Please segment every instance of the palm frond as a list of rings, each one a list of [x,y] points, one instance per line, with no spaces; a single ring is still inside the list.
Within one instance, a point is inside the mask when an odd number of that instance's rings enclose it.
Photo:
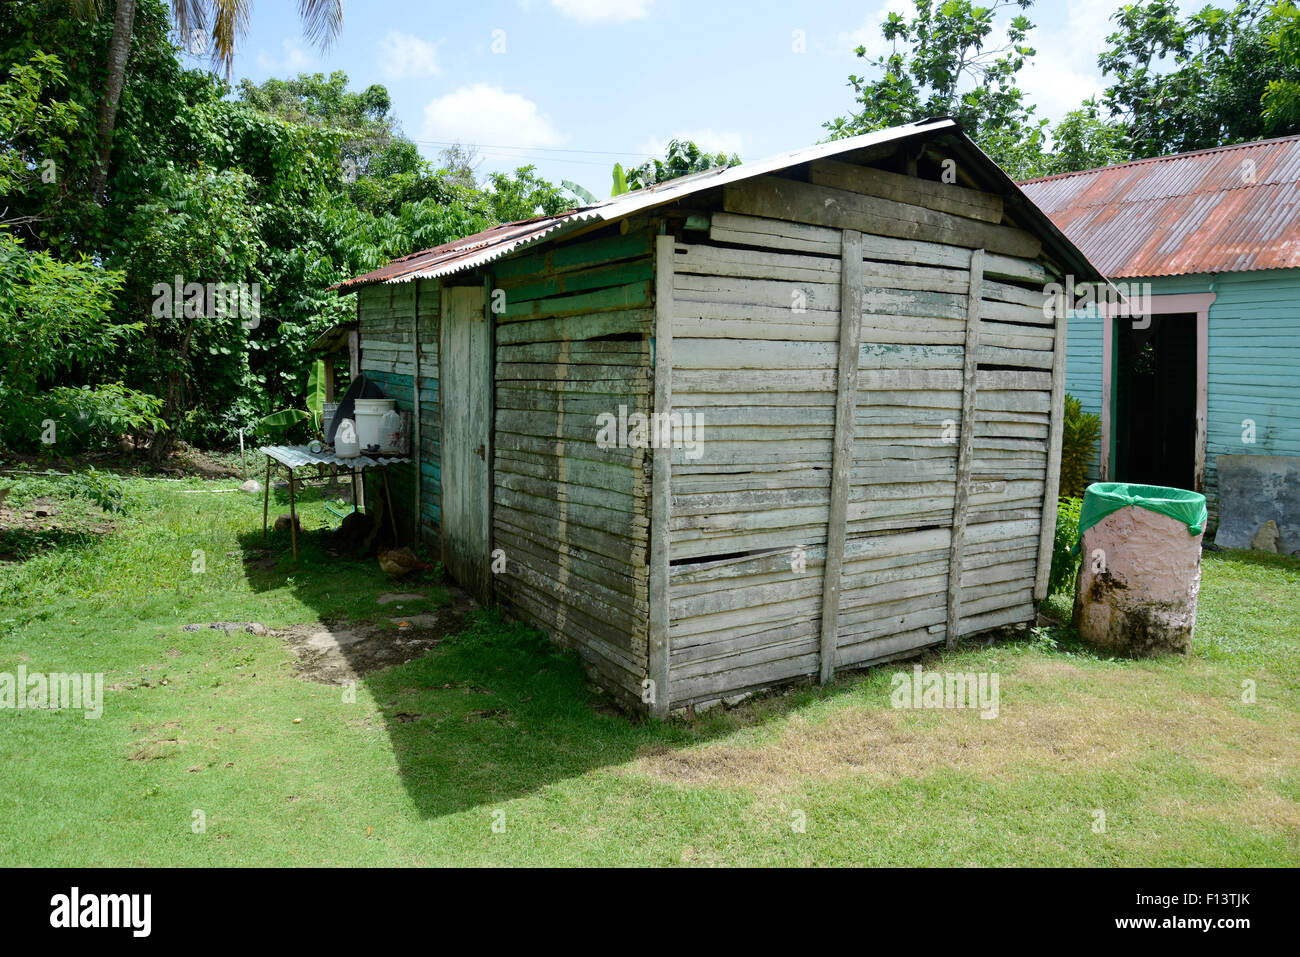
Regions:
[[[206,0],[171,0],[173,21],[184,45],[188,46],[195,30],[206,33],[208,28],[207,17],[207,5]]]
[[[213,19],[211,33],[213,43],[212,58],[214,63],[224,68],[227,78],[231,76],[236,49],[240,40],[247,34],[250,15],[250,6],[248,0],[211,0],[213,11]]]
[[[67,0],[68,6],[72,13],[76,16],[86,18],[96,19],[103,13],[103,0]]]
[[[305,38],[323,49],[328,48],[341,31],[343,18],[343,9],[342,0],[299,0],[299,12]]]

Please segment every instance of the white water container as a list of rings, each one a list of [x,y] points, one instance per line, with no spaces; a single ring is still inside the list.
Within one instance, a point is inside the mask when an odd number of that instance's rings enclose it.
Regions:
[[[395,411],[391,410],[384,414],[381,420],[380,439],[380,449],[382,453],[396,455],[404,454],[406,442],[404,424],[404,416]]]
[[[358,443],[362,451],[371,446],[382,446],[382,421],[385,413],[395,410],[395,399],[355,399],[355,423]]]
[[[348,458],[357,457],[360,453],[360,446],[357,439],[356,429],[353,420],[345,418],[340,421],[335,437],[335,454],[341,458]]]

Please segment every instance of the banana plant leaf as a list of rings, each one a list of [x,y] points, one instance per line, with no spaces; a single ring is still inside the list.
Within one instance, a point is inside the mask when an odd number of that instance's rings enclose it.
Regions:
[[[612,170],[613,186],[611,196],[618,196],[628,192],[629,188],[626,179],[625,173],[620,163],[615,163]]]
[[[592,193],[580,185],[566,179],[560,184],[588,205],[595,205],[598,201]]]
[[[268,415],[260,420],[260,425],[269,430],[279,430],[286,429],[305,419],[309,418],[309,413],[296,409],[287,409]]]
[[[317,360],[311,367],[307,388],[306,407],[312,420],[313,429],[319,429],[326,394],[325,383],[325,365],[323,360]]]

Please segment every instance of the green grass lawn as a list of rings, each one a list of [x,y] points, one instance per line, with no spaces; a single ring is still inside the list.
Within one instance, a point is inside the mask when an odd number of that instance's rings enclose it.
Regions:
[[[273,629],[327,618],[392,623],[375,597],[394,588],[373,562],[330,559],[315,532],[338,523],[315,493],[304,495],[302,559],[289,561],[287,536],[271,535],[272,557],[259,567],[244,561],[260,544],[261,498],[229,491],[237,482],[129,480],[130,511],[105,535],[98,511],[77,500],[58,503],[74,530],[54,536],[0,537],[0,608],[0,672],[103,672],[109,689],[99,721],[72,711],[0,710],[0,863],[8,865],[832,864],[961,865],[1300,865],[1300,561],[1238,553],[1206,554],[1195,649],[1188,659],[1139,662],[1098,657],[1055,629],[930,657],[933,671],[995,671],[1000,677],[1000,716],[986,721],[973,711],[899,711],[890,707],[892,666],[844,676],[828,687],[781,691],[687,722],[660,724],[623,718],[589,688],[575,657],[553,650],[538,633],[480,612],[465,630],[413,662],[364,676],[349,702],[343,688],[302,680],[286,643],[273,635],[181,630],[189,623],[258,621]],[[427,608],[447,602],[439,586],[425,582]],[[1254,682],[1255,702],[1242,701],[1245,681]],[[206,569],[194,573],[194,550],[202,550]]]

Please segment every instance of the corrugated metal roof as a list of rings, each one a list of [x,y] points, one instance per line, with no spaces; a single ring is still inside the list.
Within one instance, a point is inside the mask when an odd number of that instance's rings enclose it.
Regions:
[[[1300,139],[1300,135],[1144,160],[1024,182],[1021,187],[1105,275],[1113,278],[1163,276],[1300,267]]]
[[[341,282],[332,288],[345,293],[376,283],[402,283],[425,278],[437,278],[478,267],[547,238],[553,238],[596,221],[611,222],[701,191],[768,174],[817,159],[839,155],[875,145],[920,136],[952,135],[955,144],[982,167],[998,192],[1010,192],[1022,202],[1010,204],[1030,222],[1026,228],[1035,229],[1061,256],[1079,278],[1100,278],[1100,274],[1033,203],[1024,200],[1013,182],[965,136],[953,120],[940,117],[788,152],[757,162],[729,168],[717,168],[675,179],[558,215],[507,223],[443,245],[402,257],[379,269]]]

